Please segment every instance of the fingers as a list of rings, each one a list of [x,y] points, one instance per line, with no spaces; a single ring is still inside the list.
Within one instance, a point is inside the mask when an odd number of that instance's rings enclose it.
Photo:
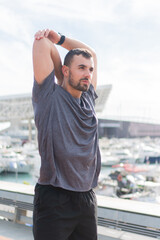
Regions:
[[[47,30],[42,30],[41,32],[41,30],[36,33],[34,37],[35,37],[36,40],[39,40],[45,37],[47,38],[50,31],[49,29],[45,29]]]
[[[48,37],[50,30],[48,29],[46,29],[44,35],[46,37]]]

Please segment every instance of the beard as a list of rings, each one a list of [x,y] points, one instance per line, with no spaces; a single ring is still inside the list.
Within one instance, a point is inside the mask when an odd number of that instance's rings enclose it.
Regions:
[[[76,90],[85,92],[88,91],[90,84],[86,84],[81,81],[83,80],[89,80],[85,78],[78,80],[80,81],[76,84],[73,79],[72,76],[71,72],[70,71],[69,76],[68,82],[70,86]]]

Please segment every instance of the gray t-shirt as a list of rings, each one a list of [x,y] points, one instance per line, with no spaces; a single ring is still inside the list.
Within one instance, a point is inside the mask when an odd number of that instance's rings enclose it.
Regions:
[[[100,170],[101,161],[98,143],[98,123],[95,115],[94,104],[95,98],[97,97],[92,84],[87,92],[83,92],[80,99],[75,98],[62,87],[55,83],[54,69],[40,86],[34,79],[32,99],[35,117],[35,121],[38,132],[38,137],[39,151],[41,158],[40,176],[38,182],[40,184],[50,184],[56,187],[59,187],[73,191],[87,191],[97,186],[98,177]]]

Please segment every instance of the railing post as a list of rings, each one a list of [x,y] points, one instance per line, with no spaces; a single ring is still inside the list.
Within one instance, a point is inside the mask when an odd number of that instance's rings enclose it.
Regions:
[[[21,209],[16,206],[15,207],[15,215],[14,222],[22,224],[24,224],[26,223],[21,221],[21,216],[26,216],[27,214],[27,210]]]

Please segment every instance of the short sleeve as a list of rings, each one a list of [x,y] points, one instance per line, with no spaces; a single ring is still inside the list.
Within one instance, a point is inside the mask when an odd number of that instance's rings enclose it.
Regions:
[[[32,92],[32,99],[34,102],[38,102],[41,99],[43,99],[47,97],[47,95],[51,94],[55,89],[55,74],[54,69],[45,79],[42,84],[38,84],[35,79],[34,77],[34,80]]]

